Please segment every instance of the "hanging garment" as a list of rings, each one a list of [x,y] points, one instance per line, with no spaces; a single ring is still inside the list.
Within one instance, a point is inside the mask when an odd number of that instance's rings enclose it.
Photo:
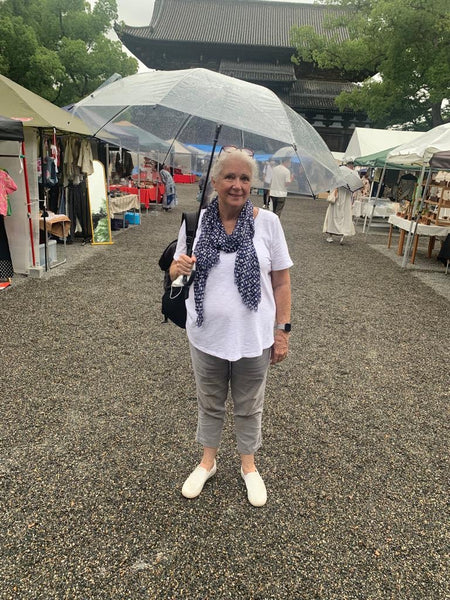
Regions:
[[[17,185],[9,174],[5,171],[0,169],[0,215],[6,216],[8,211],[7,195],[17,190]]]
[[[91,175],[94,171],[93,164],[93,157],[91,145],[89,139],[83,138],[80,145],[80,150],[77,164],[83,174]]]
[[[82,179],[81,176],[81,170],[78,164],[80,152],[80,140],[74,137],[69,137],[67,141],[64,153],[64,185],[71,181],[76,185],[78,185]]]
[[[123,168],[122,163],[120,159],[120,154],[121,153],[117,152],[115,160],[115,172],[118,177],[122,177],[123,173]]]
[[[58,179],[56,163],[55,159],[48,155],[44,159],[44,183],[45,187],[50,187],[48,188],[54,187],[58,185]]]
[[[58,213],[58,209],[59,201],[60,190],[59,186],[54,186],[49,189],[48,193],[48,197],[47,206],[50,211],[54,213]]]
[[[129,151],[125,150],[123,150],[123,162],[122,160],[123,168],[123,177],[127,177],[131,176],[134,166],[133,162],[132,157]]]
[[[66,202],[66,207],[69,218],[71,222],[71,229],[69,237],[69,240],[73,241],[78,223],[81,228],[81,236],[86,239],[91,235],[89,206],[87,196],[86,184],[83,182],[78,185],[69,185],[67,189]]]
[[[0,279],[7,279],[12,278],[14,274],[7,235],[4,223],[4,216],[0,214]]]

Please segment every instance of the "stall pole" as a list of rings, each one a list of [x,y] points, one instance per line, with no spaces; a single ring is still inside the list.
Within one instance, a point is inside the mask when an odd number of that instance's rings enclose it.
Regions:
[[[27,208],[27,212],[29,224],[29,228],[31,247],[32,263],[33,267],[36,267],[36,260],[34,244],[33,227],[32,221],[31,206],[31,201],[30,196],[28,175],[27,168],[27,164],[25,152],[25,145],[23,141],[21,143],[21,152],[23,160],[24,174],[24,178],[26,193]]]
[[[44,182],[45,178],[44,173],[44,137],[42,128],[38,128],[40,137],[40,143],[41,165],[41,181],[43,193],[43,214],[44,236],[44,254],[45,270],[47,273],[49,269],[48,264],[48,245],[46,223],[47,209],[46,205],[45,192],[45,186]]]
[[[407,236],[404,252],[402,263],[402,268],[406,267],[408,259],[413,235],[417,229],[417,219],[414,218],[414,215],[412,211],[411,215],[411,224]],[[416,189],[415,197],[419,187],[422,186],[425,170],[425,165],[423,165],[417,185]],[[413,198],[412,210],[414,212],[414,207],[416,203],[416,197]]]
[[[385,175],[387,162],[385,161],[378,185],[377,187],[377,191],[372,208],[369,219],[366,229],[367,218],[366,214],[363,227],[363,234],[365,231],[366,239],[367,239],[368,232],[370,228],[376,207],[376,202],[379,197],[382,184]],[[373,182],[372,180],[371,189],[371,193],[373,189]]]

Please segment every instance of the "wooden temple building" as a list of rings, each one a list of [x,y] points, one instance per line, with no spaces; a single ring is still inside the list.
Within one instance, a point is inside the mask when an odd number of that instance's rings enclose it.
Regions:
[[[254,0],[156,0],[150,24],[142,27],[116,26],[117,35],[128,50],[150,69],[171,70],[202,67],[270,88],[286,103],[313,125],[331,150],[344,152],[355,127],[370,126],[366,115],[348,110],[341,113],[333,100],[341,91],[353,89],[354,84],[337,71],[318,70],[310,63],[293,64],[292,56],[296,53],[289,36],[293,26],[311,26],[319,34],[331,35],[325,25],[328,17],[335,15],[340,8],[324,5]],[[336,32],[343,41],[347,36],[347,31],[343,27]]]

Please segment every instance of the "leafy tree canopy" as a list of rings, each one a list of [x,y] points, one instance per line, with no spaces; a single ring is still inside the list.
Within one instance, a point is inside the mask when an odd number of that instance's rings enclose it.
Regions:
[[[359,83],[352,92],[343,92],[335,99],[340,110],[349,109],[364,111],[376,126],[402,125],[414,129],[428,129],[450,119],[450,110],[448,100],[450,96],[450,13],[448,9],[448,0],[330,0],[326,3],[343,7],[342,16],[328,20],[329,36],[319,36],[311,27],[300,27],[292,29],[291,38],[296,50],[295,62],[300,60],[312,63],[320,69],[336,69],[341,75]],[[336,33],[343,26],[347,28],[349,36],[347,41],[339,42]]]
[[[118,16],[116,0],[98,0],[93,8],[85,0],[0,0],[0,73],[61,107],[77,101],[94,90],[114,73],[126,76],[136,73],[138,69],[138,60],[126,55],[120,42],[110,40],[107,35]]]

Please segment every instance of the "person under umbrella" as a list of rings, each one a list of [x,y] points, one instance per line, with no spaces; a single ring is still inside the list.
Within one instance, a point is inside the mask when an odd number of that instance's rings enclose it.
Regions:
[[[355,192],[363,187],[363,183],[359,176],[353,169],[353,163],[348,163],[351,167],[343,166],[338,167],[346,184],[332,190],[328,196],[328,206],[325,217],[323,227],[323,232],[327,234],[326,242],[334,242],[333,235],[340,236],[340,244],[343,244],[344,238],[354,236],[356,232],[354,226],[352,209],[354,192]]]
[[[352,206],[352,201],[353,193],[346,187],[339,187],[332,191],[328,197],[329,201],[323,225],[323,232],[327,234],[326,242],[334,242],[333,236],[339,236],[340,240],[340,244],[343,244],[344,238],[356,235],[355,228],[353,223]]]
[[[201,214],[192,257],[186,255],[186,234],[184,224],[180,229],[177,247],[170,270],[171,279],[190,274],[195,263],[196,274],[186,303],[187,315],[186,328],[197,389],[198,411],[197,440],[204,448],[201,462],[184,482],[181,493],[187,498],[195,498],[200,494],[205,484],[217,471],[216,459],[226,412],[225,406],[229,388],[234,406],[234,423],[241,464],[241,475],[245,482],[249,502],[255,506],[263,506],[268,499],[265,484],[255,465],[255,454],[262,444],[261,426],[267,371],[270,363],[277,364],[287,357],[290,326],[291,292],[289,268],[293,266],[279,219],[273,212],[258,210],[250,201],[251,186],[258,170],[250,150],[224,146],[210,173],[217,196]]]

